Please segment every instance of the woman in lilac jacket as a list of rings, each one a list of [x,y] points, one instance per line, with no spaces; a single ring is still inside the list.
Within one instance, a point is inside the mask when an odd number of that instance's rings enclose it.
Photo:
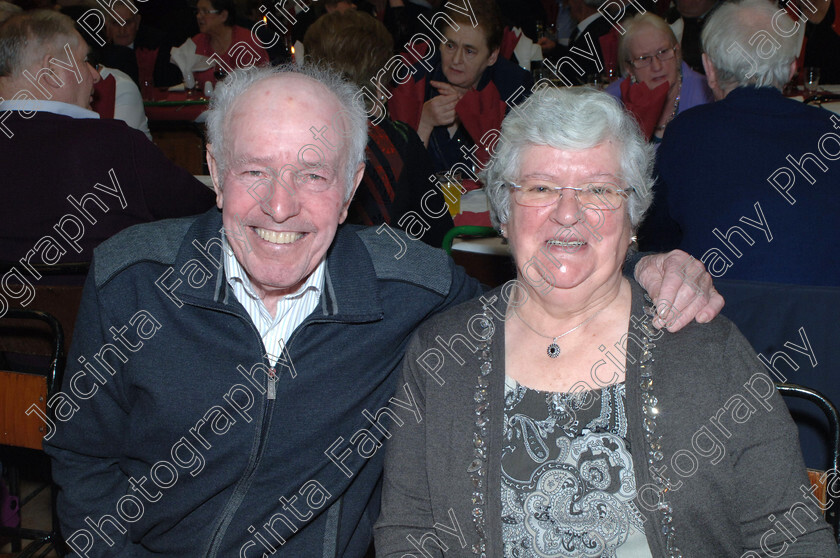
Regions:
[[[713,101],[714,99],[704,76],[694,71],[682,61],[679,43],[670,27],[662,18],[648,12],[631,18],[625,25],[626,31],[619,41],[618,56],[624,78],[611,84],[606,91],[621,100],[630,111],[634,113],[648,136],[655,143],[661,141],[668,123],[679,113],[697,105]]]

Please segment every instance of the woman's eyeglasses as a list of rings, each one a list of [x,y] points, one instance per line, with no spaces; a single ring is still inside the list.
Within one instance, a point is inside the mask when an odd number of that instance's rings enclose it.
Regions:
[[[674,59],[676,55],[676,51],[679,45],[673,45],[675,46],[660,50],[653,55],[644,56],[628,60],[629,63],[636,69],[641,69],[649,66],[652,62],[654,55],[658,60],[663,61]]]
[[[553,205],[563,196],[566,189],[574,191],[576,199],[580,205],[603,209],[617,209],[633,190],[633,188],[620,188],[616,185],[611,183],[588,183],[578,187],[556,186],[540,182],[520,184],[508,183],[512,191],[517,204],[530,207],[547,207]]]
[[[220,13],[220,10],[210,9],[212,10],[204,9],[198,9],[198,8],[193,10],[193,12],[197,15],[209,15],[216,14]]]

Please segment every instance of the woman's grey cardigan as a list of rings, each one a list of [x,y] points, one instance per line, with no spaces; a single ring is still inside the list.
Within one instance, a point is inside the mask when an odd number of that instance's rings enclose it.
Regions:
[[[626,379],[628,434],[637,488],[645,502],[635,501],[643,515],[647,540],[654,558],[678,554],[668,550],[668,535],[682,556],[704,558],[773,556],[800,557],[839,557],[832,534],[808,492],[809,485],[799,449],[795,427],[782,400],[751,347],[732,323],[722,316],[705,325],[693,323],[676,334],[653,331],[649,358],[636,341],[643,339],[645,315],[643,290],[634,283]],[[506,304],[500,288],[434,318],[422,326],[409,346],[396,399],[413,398],[424,418],[419,423],[412,419],[401,425],[380,419],[392,436],[388,443],[381,515],[375,527],[377,557],[474,556],[473,546],[481,544],[474,516],[485,515],[486,557],[501,557],[500,457],[502,452],[504,373],[504,322]],[[484,417],[489,418],[486,460],[476,473],[476,409],[483,402],[476,392],[482,363],[481,314],[489,316],[496,329],[486,346],[492,361]],[[646,434],[645,422],[661,440],[661,454],[656,454]],[[643,410],[643,392],[655,397],[656,416]],[[613,346],[607,351],[621,355]]]

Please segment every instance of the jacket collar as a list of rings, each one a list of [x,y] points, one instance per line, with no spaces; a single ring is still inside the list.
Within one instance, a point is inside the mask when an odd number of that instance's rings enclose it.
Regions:
[[[779,90],[773,87],[742,86],[734,89],[727,94],[725,98],[718,102],[728,107],[732,110],[744,113],[769,114],[783,114],[799,112],[806,105],[796,100],[785,98]]]
[[[356,232],[360,227],[349,225],[339,226],[334,240],[327,253],[325,280],[318,308],[309,318],[336,321],[363,322],[383,319],[383,310],[380,289],[370,254]],[[227,284],[221,258],[222,212],[215,208],[198,217],[188,230],[182,242],[173,266],[176,273],[181,270],[183,283],[179,296],[182,300],[202,306],[218,306],[229,311],[241,307]],[[198,268],[199,263],[209,270],[212,276],[200,284],[200,277],[196,277],[197,288],[191,288],[185,278]]]

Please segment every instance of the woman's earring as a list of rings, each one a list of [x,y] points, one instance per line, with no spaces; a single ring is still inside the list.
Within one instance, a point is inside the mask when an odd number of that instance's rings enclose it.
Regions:
[[[632,84],[636,84],[637,82],[635,75],[631,73],[630,76],[630,80]]]
[[[637,236],[636,235],[632,235],[630,238],[630,245],[635,244],[637,240]]]

